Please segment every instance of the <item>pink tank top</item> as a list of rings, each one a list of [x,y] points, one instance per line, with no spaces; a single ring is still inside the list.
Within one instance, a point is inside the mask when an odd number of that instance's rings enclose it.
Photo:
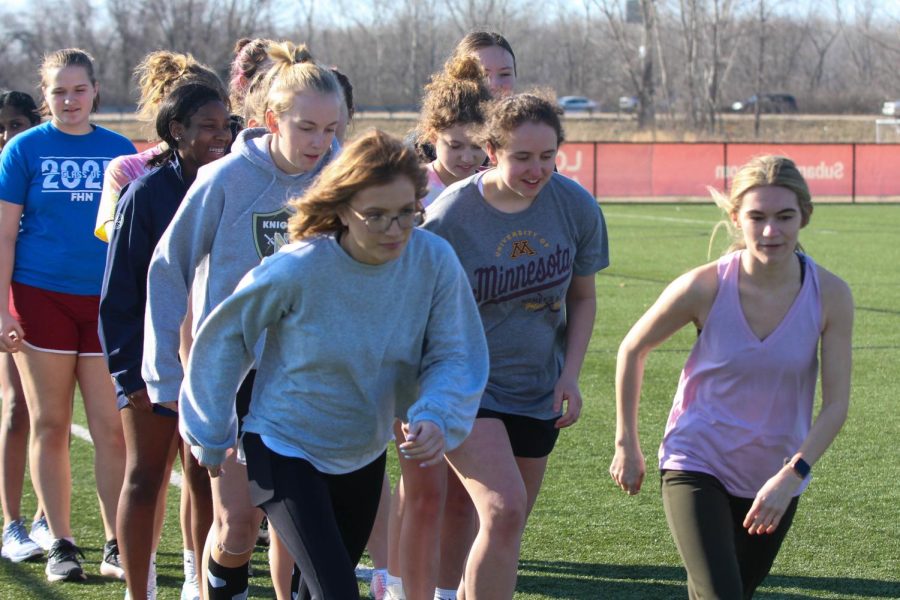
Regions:
[[[794,455],[807,435],[811,424],[818,369],[817,349],[821,333],[821,299],[815,263],[807,256],[803,284],[791,307],[779,325],[762,341],[755,335],[747,322],[740,303],[738,284],[742,251],[723,256],[717,264],[718,291],[707,320],[683,369],[659,452],[659,469],[697,471],[715,476],[731,495],[753,499],[764,483],[782,468],[784,458]],[[808,478],[796,493],[801,493],[809,482]]]
[[[426,169],[428,180],[429,191],[426,197],[422,199],[422,204],[425,209],[448,187],[441,180],[434,167],[434,162],[426,164]]]

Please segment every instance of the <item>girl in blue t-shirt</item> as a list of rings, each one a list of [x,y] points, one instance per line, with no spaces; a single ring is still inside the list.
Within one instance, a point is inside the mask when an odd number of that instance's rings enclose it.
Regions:
[[[99,93],[91,56],[80,49],[64,49],[45,56],[41,69],[44,110],[52,119],[14,138],[4,150],[0,164],[0,350],[15,353],[30,413],[32,476],[54,540],[49,551],[46,573],[50,581],[77,581],[85,578],[70,526],[71,481],[68,444],[74,387],[77,381],[84,400],[89,427],[96,450],[95,471],[106,538],[101,573],[123,578],[115,536],[116,509],[124,471],[124,441],[115,403],[115,392],[101,352],[97,331],[99,295],[105,259],[105,245],[91,235],[106,165],[116,156],[135,152],[134,146],[125,137],[90,123],[90,115],[97,108]]]

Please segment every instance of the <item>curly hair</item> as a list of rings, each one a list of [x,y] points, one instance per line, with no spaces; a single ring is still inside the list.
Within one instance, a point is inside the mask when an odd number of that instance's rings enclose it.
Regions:
[[[133,70],[140,90],[140,98],[137,109],[138,119],[146,124],[150,131],[154,130],[159,107],[163,101],[176,87],[188,83],[198,83],[213,89],[227,101],[228,95],[220,78],[211,68],[197,61],[192,55],[162,50],[149,53]]]
[[[490,146],[495,149],[503,148],[508,144],[510,134],[521,125],[527,123],[546,124],[555,131],[558,145],[565,139],[560,117],[563,111],[558,105],[552,92],[545,90],[537,90],[532,92],[516,94],[495,100],[490,104],[485,124],[476,135],[474,141],[483,147]]]
[[[491,93],[485,82],[484,72],[477,58],[467,55],[448,62],[444,70],[432,76],[431,82],[426,85],[420,119],[417,128],[419,143],[430,143],[439,132],[458,125],[474,124],[480,126],[485,122],[487,104],[491,99]]]

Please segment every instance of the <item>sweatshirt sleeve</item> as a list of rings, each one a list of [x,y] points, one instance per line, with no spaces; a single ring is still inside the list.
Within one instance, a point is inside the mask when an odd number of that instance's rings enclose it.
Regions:
[[[432,301],[426,332],[419,381],[420,397],[406,412],[410,423],[428,419],[438,424],[444,433],[446,450],[450,451],[460,445],[471,430],[488,377],[488,350],[481,320],[467,277],[451,248],[447,245],[447,253],[438,270],[436,289]]]
[[[287,257],[277,254],[244,276],[235,292],[215,309],[201,326],[193,343],[179,406],[181,436],[191,445],[193,454],[201,464],[210,466],[222,464],[228,449],[235,445],[237,432],[237,420],[235,410],[235,396],[240,385],[253,363],[255,344],[267,327],[279,321],[289,311],[289,303],[295,301],[296,293],[285,291],[285,285],[290,285],[293,276],[288,272],[279,283],[278,264]]]
[[[159,242],[151,260],[147,282],[147,298],[142,373],[151,401],[155,403],[175,401],[178,397],[183,377],[183,369],[178,356],[180,341],[180,328],[188,309],[188,298],[194,279],[195,269],[210,252],[223,213],[225,193],[211,176],[195,181]]]
[[[119,391],[125,395],[138,391],[146,387],[141,376],[141,364],[143,351],[147,269],[156,243],[147,211],[152,203],[138,200],[138,196],[148,190],[138,184],[138,188],[128,188],[116,210],[120,227],[114,230],[110,242],[100,301],[99,326],[100,339],[110,372]]]

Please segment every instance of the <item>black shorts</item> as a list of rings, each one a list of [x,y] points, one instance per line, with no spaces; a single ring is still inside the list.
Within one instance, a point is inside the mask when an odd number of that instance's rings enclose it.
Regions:
[[[552,451],[559,435],[559,429],[555,427],[556,419],[542,420],[527,416],[503,413],[483,408],[478,411],[476,418],[491,418],[501,420],[506,428],[514,456],[522,458],[542,458],[549,455]]]
[[[243,422],[249,411],[250,404],[252,397],[252,391],[256,373],[256,369],[251,369],[241,384],[236,395],[236,414],[239,428],[238,437],[241,435]]]

